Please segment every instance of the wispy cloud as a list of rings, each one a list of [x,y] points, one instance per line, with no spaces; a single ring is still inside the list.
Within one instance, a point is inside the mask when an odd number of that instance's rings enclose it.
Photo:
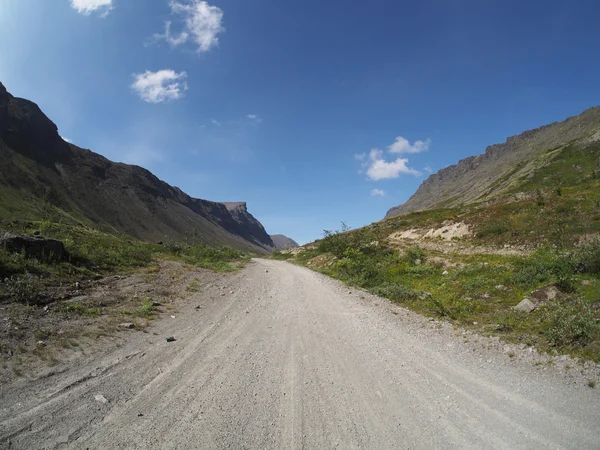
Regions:
[[[385,196],[385,192],[383,190],[377,189],[372,189],[371,192],[371,196]]]
[[[131,86],[135,92],[137,92],[141,99],[149,103],[160,103],[169,100],[174,100],[182,98],[186,89],[187,91],[187,84],[185,80],[187,76],[186,72],[182,72],[178,73],[170,69],[165,70],[160,70],[156,72],[147,71],[141,74],[134,74],[135,81]]]
[[[425,167],[424,166],[424,170],[428,173],[430,174],[434,172],[433,171],[432,169],[429,165]]]
[[[223,124],[215,119],[210,119],[210,122],[214,125],[218,127],[221,127],[222,125]]]
[[[218,45],[218,35],[224,32],[223,21],[223,11],[219,8],[209,4],[205,1],[195,0],[189,0],[185,2],[171,0],[169,4],[172,14],[177,16],[182,23],[180,32],[172,33],[172,21],[165,22],[165,30],[163,34],[154,34],[154,40],[164,40],[174,47],[182,45],[189,42],[194,43],[197,47],[197,53],[207,52],[212,48]]]
[[[79,13],[85,15],[89,15],[95,12],[99,13],[101,17],[106,17],[110,11],[113,7],[112,0],[71,0],[71,6]]]
[[[415,141],[413,145],[405,138],[401,136],[398,136],[393,144],[391,144],[388,148],[389,153],[396,154],[411,154],[424,152],[428,150],[431,140],[427,138],[425,141],[419,140]]]
[[[370,180],[375,181],[398,178],[401,175],[405,174],[419,176],[420,172],[408,166],[408,158],[396,158],[390,161],[386,159],[385,151],[380,149],[374,148],[368,153],[359,153],[354,155],[354,158],[361,163],[362,169],[357,172],[360,174],[365,173]],[[395,139],[394,143],[387,147],[387,153],[394,155],[406,153],[412,154],[427,151],[431,143],[430,139],[416,141],[412,144],[405,138],[400,136]]]
[[[263,119],[259,116],[255,114],[247,114],[246,118],[256,123],[262,123],[263,121]]]

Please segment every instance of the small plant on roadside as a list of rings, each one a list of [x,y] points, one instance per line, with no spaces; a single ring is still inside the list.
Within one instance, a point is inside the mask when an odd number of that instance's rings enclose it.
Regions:
[[[152,316],[154,312],[154,302],[150,299],[147,298],[142,301],[142,305],[140,307],[138,311],[138,315],[141,317],[145,317],[148,318]]]
[[[42,302],[41,292],[43,288],[39,278],[31,274],[26,274],[22,275],[13,275],[4,282],[6,293],[15,301],[26,304],[37,304]]]
[[[592,388],[592,389],[596,387],[597,383],[598,382],[594,379],[589,379],[588,382],[588,387]]]
[[[600,330],[596,322],[592,308],[581,299],[577,299],[568,304],[562,304],[558,302],[552,305],[548,314],[548,318],[550,325],[547,331],[547,337],[550,344],[556,347],[584,346],[590,343],[594,338],[598,336]]]

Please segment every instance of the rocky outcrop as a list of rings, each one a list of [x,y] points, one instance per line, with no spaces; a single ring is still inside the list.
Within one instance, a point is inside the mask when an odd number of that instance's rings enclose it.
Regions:
[[[587,143],[591,139],[600,139],[600,135],[597,131],[600,124],[600,106],[586,110],[578,116],[569,118],[563,122],[555,123],[527,131],[517,136],[509,137],[505,143],[493,145],[487,148],[484,154],[466,158],[428,177],[421,185],[414,195],[404,204],[390,209],[386,214],[386,218],[421,210],[443,207],[452,207],[487,200],[497,196],[509,188],[514,178],[533,170],[534,156],[579,140]]]
[[[124,233],[136,238],[149,241],[199,241],[211,245],[229,245],[240,249],[266,253],[272,250],[274,244],[260,223],[248,212],[245,205],[229,209],[225,204],[191,197],[176,187],[171,186],[141,167],[113,162],[96,153],[66,142],[60,137],[56,125],[31,101],[12,97],[0,83],[0,188],[4,194],[0,198],[0,211],[10,211],[10,216],[2,218],[33,220],[55,215],[62,220],[100,228],[109,232]]]
[[[33,236],[8,233],[0,234],[0,247],[12,253],[23,253],[26,257],[33,258],[43,261],[60,261],[68,258],[68,254],[62,242],[58,240],[45,238],[41,236]]]

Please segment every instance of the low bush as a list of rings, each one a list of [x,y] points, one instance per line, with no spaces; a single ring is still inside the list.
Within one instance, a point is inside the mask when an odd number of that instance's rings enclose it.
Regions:
[[[11,299],[17,302],[27,304],[38,304],[43,303],[43,299],[41,295],[42,291],[42,284],[39,279],[39,278],[31,274],[25,274],[23,275],[14,275],[4,281],[4,287],[6,292]]]
[[[581,246],[573,252],[573,258],[576,270],[586,273],[600,274],[600,238],[597,238],[592,241]]]
[[[397,301],[402,300],[408,300],[416,298],[417,293],[403,284],[399,283],[384,282],[384,283],[370,289],[371,292],[377,295],[393,300]]]
[[[424,263],[425,259],[425,250],[419,246],[415,245],[406,249],[405,253],[408,259],[413,263],[414,263],[418,260],[419,260]]]
[[[549,307],[548,318],[550,325],[546,333],[549,343],[555,347],[584,346],[590,343],[593,339],[599,335],[600,328],[594,316],[594,312],[590,305],[582,300],[578,299],[566,304],[557,303]]]

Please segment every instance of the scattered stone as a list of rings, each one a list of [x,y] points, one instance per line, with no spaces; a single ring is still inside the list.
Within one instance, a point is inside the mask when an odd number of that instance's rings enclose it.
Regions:
[[[232,295],[234,294],[234,291],[232,291],[228,292]]]
[[[446,270],[444,271],[443,271],[442,275],[447,275],[450,273]]]
[[[75,283],[75,288],[78,289],[80,289],[80,283],[78,282]]]
[[[196,305],[195,308],[197,310],[201,309],[201,306],[200,305]]]
[[[119,325],[122,328],[131,329],[135,328],[135,324],[131,323],[123,323]]]
[[[168,337],[166,339],[167,342],[173,342],[177,340],[172,336]]]
[[[526,312],[528,313],[536,309],[536,305],[529,300],[528,298],[524,298],[520,303],[512,308],[513,309],[517,311]]]
[[[542,303],[553,300],[561,296],[560,291],[554,286],[550,285],[539,288],[535,290],[531,293],[531,297],[538,303]]]
[[[495,289],[502,291],[505,291],[507,289],[506,286],[502,285],[497,285],[496,284]]]
[[[154,301],[152,304],[153,307],[158,307],[162,305],[158,302]]]
[[[264,271],[267,273],[270,271],[266,270]]]
[[[33,235],[37,237],[37,236],[41,236],[41,232],[39,231],[34,231]]]
[[[490,297],[491,296],[487,293],[483,293],[481,297],[485,299],[489,299]]]
[[[582,280],[582,285],[585,286],[589,286],[593,284],[593,281],[591,280]]]
[[[422,260],[420,259],[416,259],[414,262],[415,265],[420,265],[422,264]]]
[[[43,341],[41,340],[37,342],[37,345],[42,347],[46,347],[46,343]]]
[[[108,403],[108,400],[102,395],[100,394],[96,394],[94,398],[96,401],[104,404]]]
[[[138,417],[142,417],[145,415],[142,413],[138,413]]]

